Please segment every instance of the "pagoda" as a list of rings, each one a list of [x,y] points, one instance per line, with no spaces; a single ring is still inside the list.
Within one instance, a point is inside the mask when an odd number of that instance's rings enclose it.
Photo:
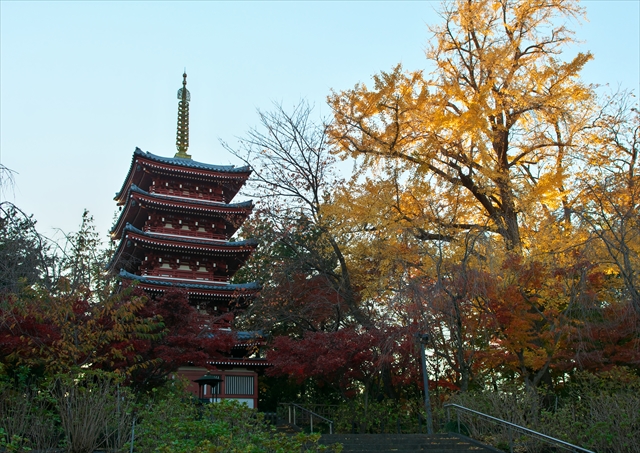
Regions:
[[[135,148],[128,173],[120,190],[114,198],[120,209],[120,214],[111,231],[111,238],[119,243],[108,267],[111,273],[118,273],[122,279],[134,281],[152,297],[173,287],[184,288],[188,294],[190,303],[202,311],[212,314],[221,314],[247,305],[260,287],[255,283],[233,284],[229,281],[242,266],[256,247],[256,241],[231,241],[232,237],[253,210],[252,201],[231,203],[250,175],[250,167],[221,166],[194,161],[188,153],[189,117],[190,94],[186,87],[186,72],[183,76],[183,86],[178,92],[178,123],[176,144],[178,152],[172,157],[163,157]],[[233,398],[246,402],[250,407],[257,407],[257,369],[266,365],[265,360],[247,357],[251,344],[251,333],[237,332],[238,343],[228,359],[209,362],[212,369],[185,366],[177,372],[194,381],[206,372],[222,381],[213,388],[204,387],[204,393],[194,383],[190,389],[202,397]],[[222,325],[220,329],[229,330],[230,326]]]

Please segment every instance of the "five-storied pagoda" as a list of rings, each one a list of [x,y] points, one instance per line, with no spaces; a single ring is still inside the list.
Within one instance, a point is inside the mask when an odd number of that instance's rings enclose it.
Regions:
[[[120,242],[108,267],[112,273],[118,273],[124,279],[135,281],[153,297],[172,287],[184,288],[188,292],[190,303],[211,314],[223,314],[235,307],[248,304],[259,288],[257,284],[230,284],[230,279],[243,265],[256,246],[255,241],[230,241],[233,235],[252,211],[252,202],[230,203],[252,173],[249,167],[222,166],[195,162],[187,152],[189,143],[189,110],[190,94],[186,87],[186,72],[183,76],[183,87],[178,90],[179,103],[177,137],[177,152],[173,158],[158,156],[136,148],[129,171],[122,187],[114,198],[122,211],[111,232],[112,239]],[[212,369],[210,382],[222,381],[214,386],[204,384],[202,398],[233,398],[246,403],[251,407],[257,407],[257,369],[267,365],[263,359],[247,357],[247,344],[238,343],[228,359],[209,362]],[[186,364],[177,371],[192,381],[201,377],[208,369],[191,367]],[[247,340],[252,335],[237,331],[239,341]],[[190,389],[196,394],[198,386],[194,383]],[[228,326],[218,327],[228,330]]]

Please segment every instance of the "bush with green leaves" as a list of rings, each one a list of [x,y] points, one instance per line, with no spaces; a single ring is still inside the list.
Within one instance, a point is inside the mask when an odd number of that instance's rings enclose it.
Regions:
[[[0,377],[0,450],[13,451],[45,450],[58,446],[62,436],[58,413],[49,393],[43,390],[46,386],[26,374],[23,369],[18,369],[12,379],[5,375]]]
[[[56,406],[67,449],[70,453],[90,453],[99,448],[107,450],[118,451],[123,447],[128,438],[127,434],[130,430],[133,413],[133,397],[128,388],[122,385],[121,378],[113,373],[85,370],[69,375],[57,375],[48,382],[48,391]]]
[[[640,377],[622,366],[608,371],[596,374],[586,373],[577,373],[573,380],[565,387],[563,397],[557,411],[543,413],[543,423],[550,434],[581,446],[595,450],[600,453],[632,453],[640,451]]]
[[[424,401],[417,399],[403,400],[399,401],[388,399],[378,402],[370,401],[365,404],[363,398],[357,398],[350,402],[340,405],[336,410],[334,419],[336,432],[345,433],[355,432],[362,433],[425,433],[427,429],[424,405]],[[439,412],[435,411],[433,415],[434,426],[440,426]]]
[[[138,413],[134,448],[137,453],[284,453],[341,452],[341,446],[326,447],[318,444],[319,435],[298,434],[293,436],[275,432],[275,428],[264,421],[263,415],[233,400],[224,400],[218,403],[202,404],[183,391],[178,383],[173,387],[170,383],[167,387],[155,390],[145,407]]]
[[[27,451],[32,450],[46,451],[62,448],[69,453],[90,453],[99,448],[115,451],[121,450],[129,437],[133,412],[133,397],[126,387],[121,384],[121,378],[113,373],[87,370],[77,370],[71,373],[55,375],[47,379],[29,381],[4,379],[0,384],[0,445],[8,451]]]
[[[577,372],[562,386],[557,386],[555,395],[540,389],[536,391],[516,386],[504,386],[499,390],[460,393],[454,396],[450,402],[523,426],[575,445],[602,453],[632,453],[640,451],[640,377],[624,367],[620,367],[599,373]],[[536,453],[545,451],[546,444],[523,435],[510,435],[507,430],[494,423],[473,415],[461,413],[460,420],[469,430],[472,436],[500,448],[508,449],[511,438],[523,452]],[[458,419],[452,411],[453,421]]]

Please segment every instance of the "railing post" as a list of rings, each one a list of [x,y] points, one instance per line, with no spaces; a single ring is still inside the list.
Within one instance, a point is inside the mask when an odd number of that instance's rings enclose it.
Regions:
[[[458,434],[461,434],[460,423],[460,415],[458,410],[456,410],[457,422]]]
[[[322,420],[330,424],[329,425],[330,434],[333,434],[333,421],[308,409],[307,408],[294,403],[288,403],[289,419],[289,423],[294,426],[298,427],[297,412],[298,407],[301,411],[302,415],[301,414],[302,419],[301,421],[302,425],[307,424],[307,417],[310,424],[310,430],[312,434],[314,431],[314,417],[317,417]]]
[[[426,365],[425,347],[429,338],[427,334],[416,334],[416,338],[418,339],[418,344],[420,348],[423,379],[424,393],[424,402],[425,406],[426,416],[427,434],[433,434],[433,427],[431,406],[430,402],[429,387],[429,383]]]
[[[512,431],[511,427],[508,427],[509,438],[510,452],[511,453],[513,453],[513,446]]]
[[[132,422],[131,437],[130,453],[133,453],[135,436],[135,427],[136,419],[135,414],[134,414]]]

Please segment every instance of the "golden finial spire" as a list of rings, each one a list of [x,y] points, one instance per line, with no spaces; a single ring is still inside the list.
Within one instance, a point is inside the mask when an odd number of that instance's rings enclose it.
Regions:
[[[190,94],[186,87],[187,82],[186,81],[187,76],[186,71],[183,74],[183,87],[178,90],[177,96],[179,100],[178,109],[177,135],[176,142],[177,152],[174,157],[180,158],[191,159],[191,156],[187,152],[189,144],[189,110]]]

